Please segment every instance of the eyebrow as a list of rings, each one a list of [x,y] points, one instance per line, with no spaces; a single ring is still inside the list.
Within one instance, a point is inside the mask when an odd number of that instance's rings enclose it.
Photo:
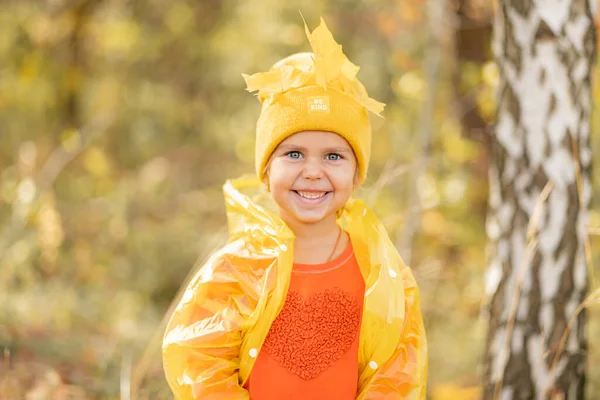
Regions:
[[[334,147],[330,148],[327,148],[323,150],[323,152],[328,153],[337,153],[350,152],[350,149],[345,148],[341,147]],[[291,149],[306,152],[306,148],[301,146],[290,144],[284,144],[280,146],[280,148],[285,149]]]

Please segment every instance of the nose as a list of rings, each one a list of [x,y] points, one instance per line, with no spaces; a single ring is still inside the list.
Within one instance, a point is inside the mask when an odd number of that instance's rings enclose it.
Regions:
[[[321,160],[317,157],[308,157],[304,165],[302,177],[306,179],[311,180],[317,180],[322,178],[324,174],[323,167]]]

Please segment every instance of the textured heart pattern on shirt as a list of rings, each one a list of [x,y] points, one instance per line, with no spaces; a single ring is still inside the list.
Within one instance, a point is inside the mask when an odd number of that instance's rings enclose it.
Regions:
[[[350,348],[359,330],[360,318],[360,307],[350,293],[335,288],[314,294],[307,298],[303,298],[298,292],[294,291],[289,292],[282,310],[272,325],[263,346],[270,356],[291,372],[306,380],[314,378],[319,374],[341,358]]]

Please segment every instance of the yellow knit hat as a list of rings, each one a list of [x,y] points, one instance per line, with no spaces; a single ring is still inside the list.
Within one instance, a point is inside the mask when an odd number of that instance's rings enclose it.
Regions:
[[[356,77],[359,67],[350,62],[342,51],[342,46],[335,41],[322,18],[321,23],[311,34],[305,23],[305,30],[313,51],[312,53],[297,53],[279,61],[267,72],[250,75],[243,74],[249,92],[258,91],[258,97],[262,104],[261,114],[258,120],[256,130],[256,147],[255,160],[257,173],[264,182],[266,165],[272,153],[283,140],[295,133],[307,130],[315,130],[335,132],[345,138],[353,149],[357,160],[360,183],[366,178],[370,156],[371,144],[371,129],[367,114],[368,110],[380,116],[384,104],[369,98],[365,88]]]

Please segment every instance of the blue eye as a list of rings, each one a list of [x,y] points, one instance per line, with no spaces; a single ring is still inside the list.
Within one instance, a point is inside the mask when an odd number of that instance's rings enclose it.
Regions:
[[[342,156],[336,153],[331,153],[326,156],[327,160],[334,160],[332,161],[341,160],[342,158]]]
[[[285,154],[287,155],[287,156],[293,159],[298,159],[302,157],[302,154],[298,151],[291,151]]]

